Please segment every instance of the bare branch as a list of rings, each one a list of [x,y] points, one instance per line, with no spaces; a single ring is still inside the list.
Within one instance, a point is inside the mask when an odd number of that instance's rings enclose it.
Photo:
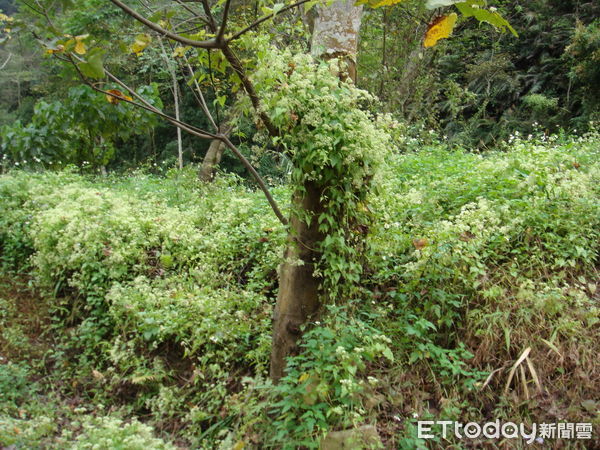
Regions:
[[[283,225],[287,225],[288,222],[281,212],[276,202],[270,193],[267,187],[262,179],[251,164],[241,153],[233,143],[229,140],[225,134],[220,134],[218,138],[236,155],[253,176],[263,192],[275,214]]]
[[[185,58],[186,66],[189,72],[195,87],[196,88],[191,90],[199,103],[205,114],[217,132],[219,131],[219,126],[215,122],[209,110],[204,97],[201,89],[199,85],[193,69],[190,64],[188,60],[184,53],[183,57]]]
[[[30,9],[34,12],[40,15],[45,15],[43,11],[41,10],[39,10],[34,7],[27,2],[23,0],[20,2],[23,3],[26,7]],[[38,6],[39,8],[39,3]]]
[[[9,52],[8,56],[4,63],[3,63],[1,67],[0,65],[0,70],[3,70],[6,66],[10,60],[12,56],[12,53]]]
[[[175,0],[176,4],[177,3],[185,9],[192,14],[196,15],[197,13],[190,7],[185,4],[186,2],[183,0]],[[202,20],[206,20],[208,19],[202,18]],[[208,24],[208,21],[207,22]]]
[[[119,0],[109,0],[114,4],[120,8],[126,13],[149,28],[162,35],[183,44],[198,48],[203,48],[207,49],[216,48],[220,48],[216,40],[212,39],[201,41],[193,40],[167,30],[155,23],[149,20]]]
[[[74,60],[72,55],[69,55],[69,58],[60,57],[57,55],[53,55],[57,58],[65,62],[69,62],[73,65],[82,81],[96,91],[133,105],[157,115],[191,133],[193,131],[197,136],[209,139],[217,139],[217,135],[199,129],[176,119],[162,112],[147,101],[124,83],[109,72],[105,71],[108,76],[116,83],[133,95],[140,103],[130,100],[111,92],[100,88],[95,84],[89,81],[82,73]]]
[[[209,25],[213,33],[217,31],[217,28],[215,20],[207,0],[201,0],[202,5],[205,13],[209,21]]]
[[[221,51],[240,79],[243,86],[250,99],[252,104],[262,121],[270,135],[274,137],[279,135],[279,132],[267,114],[262,110],[259,98],[255,90],[253,85],[246,74],[241,63],[235,54],[226,43],[221,49]]]
[[[312,0],[301,0],[293,4],[285,7],[275,13],[270,14],[257,20],[253,23],[236,33],[227,40],[228,43],[238,38],[247,32],[257,27],[264,22],[269,20],[274,17],[287,11],[302,5]]]
[[[217,135],[193,126],[184,122],[182,122],[171,116],[167,115],[149,103],[134,90],[127,86],[126,84],[111,73],[105,69],[106,74],[110,79],[129,92],[142,103],[151,111],[167,120],[173,124],[180,127],[186,131],[190,132],[194,131],[194,135],[208,139],[216,139]]]
[[[218,33],[216,37],[216,41],[220,44],[223,40],[223,37],[227,26],[227,22],[230,8],[231,0],[226,0],[221,25],[219,29]]]
[[[213,39],[206,41],[199,41],[191,40],[177,34],[172,33],[147,19],[123,3],[119,0],[109,0],[113,3],[134,18],[147,26],[151,29],[171,39],[197,48],[214,49],[220,49],[227,60],[240,79],[245,90],[249,96],[254,107],[270,135],[275,137],[279,134],[277,129],[268,116],[260,107],[260,100],[241,63],[235,54],[228,45],[227,41]],[[209,20],[212,31],[217,33],[217,28],[214,17],[210,9],[210,6],[207,0],[201,0],[204,11]],[[230,2],[227,0],[226,9],[221,28],[225,27]],[[300,0],[295,7],[309,0]]]
[[[148,102],[123,82],[106,70],[105,71],[108,77],[123,88],[132,94],[140,103],[134,102],[108,91],[101,89],[89,81],[81,72],[70,53],[69,59],[59,57],[61,60],[70,62],[75,68],[83,82],[90,86],[93,89],[104,94],[157,114],[182,130],[194,136],[206,139],[217,139],[224,143],[234,154],[238,158],[251,174],[263,192],[273,211],[283,225],[287,225],[288,222],[281,212],[264,181],[253,166],[243,155],[239,150],[228,138],[225,134],[221,132],[214,134],[197,128],[189,124],[180,121],[163,113]]]

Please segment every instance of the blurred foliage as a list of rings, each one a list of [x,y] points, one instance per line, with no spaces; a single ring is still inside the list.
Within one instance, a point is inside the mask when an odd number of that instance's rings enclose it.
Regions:
[[[31,121],[26,126],[17,120],[11,125],[6,125],[0,130],[2,161],[4,167],[13,166],[27,168],[59,168],[71,164],[88,169],[97,169],[105,166],[114,159],[115,147],[119,141],[124,142],[131,136],[144,133],[155,125],[158,120],[157,116],[146,111],[135,108],[122,101],[112,103],[108,101],[105,95],[94,91],[90,87],[82,85],[70,88],[63,100],[50,103],[41,100],[36,103]],[[162,106],[156,85],[139,87],[138,92],[158,107]]]
[[[519,33],[518,38],[490,27],[479,27],[476,21],[460,18],[452,37],[431,48],[423,48],[423,38],[429,25],[445,8],[429,12],[423,2],[404,2],[397,6],[365,10],[359,52],[359,85],[380,98],[379,109],[392,113],[406,128],[406,135],[416,137],[421,129],[432,129],[440,136],[446,136],[453,144],[468,147],[495,147],[515,131],[527,135],[539,128],[549,133],[562,129],[584,131],[598,118],[598,16],[600,7],[594,2],[575,0],[566,2],[549,0],[518,1],[498,0],[493,3]],[[166,44],[166,56],[155,41],[136,54],[126,51],[143,29],[108,2],[85,0],[84,7],[51,10],[64,32],[74,35],[90,33],[97,42],[107,41],[124,51],[111,54],[111,70],[129,84],[138,86],[156,83],[166,112],[173,112],[172,82],[164,57],[187,57],[194,65],[196,78],[207,92],[207,100],[217,118],[232,117],[236,124],[232,139],[249,158],[259,161],[259,171],[268,178],[285,179],[288,162],[264,150],[255,156],[251,145],[256,126],[235,109],[237,90],[235,78],[214,54],[211,60],[206,52]],[[31,35],[23,31],[13,34],[0,49],[0,61],[10,60],[0,74],[0,124],[30,123],[38,100],[48,103],[64,98],[71,87],[79,82],[73,70],[40,57],[44,50]],[[160,121],[155,127],[116,142],[110,168],[119,169],[146,163],[171,168],[176,162],[176,134],[172,126]],[[271,40],[284,47],[307,48],[307,31],[296,14],[289,14],[266,31]],[[177,72],[182,95],[181,114],[184,119],[202,128],[208,125],[191,91],[187,88],[188,74]],[[184,162],[201,162],[209,143],[183,134]],[[226,151],[221,164],[223,170],[247,176],[240,163]],[[16,17],[45,28],[40,18],[22,5]],[[236,26],[259,16],[261,11],[255,10],[254,17],[245,13],[233,16]],[[247,48],[252,47],[250,38],[239,50],[243,58]]]
[[[598,20],[594,21],[600,13],[598,2],[537,0],[529,1],[500,0],[492,3],[504,14],[519,33],[519,38],[467,21],[460,22],[452,37],[432,49],[422,49],[423,28],[433,19],[423,8],[409,4],[404,8],[374,10],[367,13],[362,31],[363,38],[359,55],[360,71],[360,84],[379,95],[384,109],[393,113],[402,121],[435,129],[454,143],[466,147],[494,147],[516,131],[529,135],[537,126],[552,133],[560,129],[586,131],[590,121],[597,120],[600,104],[598,98]]]

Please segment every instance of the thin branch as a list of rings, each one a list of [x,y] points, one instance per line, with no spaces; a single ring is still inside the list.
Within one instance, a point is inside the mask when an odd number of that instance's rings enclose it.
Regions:
[[[44,14],[44,12],[35,8],[31,5],[25,1],[23,0],[20,2],[23,3],[26,7],[30,9],[34,12],[38,14],[43,16]]]
[[[225,4],[224,9],[221,25],[217,34],[216,39],[216,40],[219,44],[223,41],[223,37],[226,30],[228,17],[230,8],[231,0],[226,0]]]
[[[262,110],[259,98],[250,80],[246,74],[241,63],[235,54],[226,43],[221,49],[223,54],[238,76],[246,92],[250,98],[252,104],[262,121],[270,135],[274,137],[279,135],[279,132],[267,114]]]
[[[181,43],[187,45],[198,48],[203,48],[207,49],[216,48],[220,48],[216,40],[212,39],[201,41],[193,40],[167,30],[155,23],[149,20],[119,0],[109,0],[126,13],[149,28],[164,36]]]
[[[151,111],[164,118],[175,125],[189,132],[194,131],[195,135],[208,139],[216,139],[217,135],[180,121],[163,113],[130,88],[123,82],[108,71],[106,69],[105,71],[108,77],[113,81],[118,84],[124,89],[130,92],[131,94],[145,105],[150,108]]]
[[[418,22],[422,25],[429,26],[430,24],[430,20],[426,21],[422,18],[417,16],[410,11],[406,6],[402,5],[397,5],[396,8],[400,10],[400,12],[404,13],[405,16]]]
[[[190,7],[185,4],[187,2],[184,2],[180,0],[175,0],[175,2],[192,14],[195,15],[197,15],[197,13]],[[205,20],[203,17],[202,20]],[[208,21],[207,22],[208,24]]]
[[[240,31],[236,33],[227,40],[228,43],[238,38],[247,32],[255,28],[264,22],[284,12],[302,5],[312,0],[301,0],[285,7],[275,13],[270,14],[257,20],[251,24]]]
[[[56,56],[61,60],[70,62],[75,68],[83,82],[90,86],[94,90],[117,99],[152,112],[162,117],[179,128],[195,136],[206,139],[217,139],[224,143],[235,155],[249,171],[259,186],[266,198],[275,214],[283,225],[285,226],[289,223],[282,213],[261,176],[247,159],[243,155],[239,150],[228,138],[224,133],[213,134],[178,120],[161,112],[161,111],[154,107],[128,86],[108,71],[105,71],[108,77],[130,93],[141,102],[141,104],[127,99],[115,94],[97,87],[86,78],[81,72],[70,53],[69,59]]]
[[[3,70],[6,66],[10,60],[12,56],[12,53],[9,52],[8,56],[4,63],[3,63],[1,67],[0,65],[0,70]]]
[[[229,139],[226,135],[220,134],[218,138],[236,155],[253,176],[263,192],[275,214],[283,225],[287,225],[288,222],[281,212],[276,202],[270,193],[267,187],[262,179],[251,164],[241,153]]]
[[[180,120],[180,103],[179,99],[181,98],[178,80],[177,77],[177,73],[170,60],[165,49],[162,38],[159,38],[159,42],[164,60],[172,79],[172,87],[174,103],[175,115],[176,120]],[[183,170],[183,154],[181,128],[177,127],[178,160],[179,170]]]
[[[119,0],[109,0],[114,4],[119,7],[125,12],[151,29],[171,39],[197,48],[214,49],[220,49],[227,60],[240,79],[245,90],[249,96],[253,106],[259,115],[267,130],[271,136],[279,136],[278,131],[266,113],[261,110],[259,98],[241,63],[235,54],[228,45],[227,41],[218,42],[215,38],[207,41],[199,41],[191,40],[177,34],[172,33],[147,19],[123,3]],[[210,22],[212,31],[216,32],[217,28],[208,0],[201,0],[205,12]],[[305,2],[309,0],[301,0],[301,2]]]
[[[212,64],[211,54],[210,50],[207,50],[208,68],[209,76],[215,98],[219,97],[216,85],[214,79]],[[220,125],[220,121],[219,106],[218,101],[217,103],[213,103],[215,107],[216,118],[216,122],[219,127]]]
[[[213,33],[217,32],[217,28],[215,20],[207,0],[203,0],[201,1],[205,14],[209,21],[209,25]]]
[[[175,29],[180,28],[185,24],[192,22],[195,20],[199,20],[203,22],[205,24],[203,25],[208,25],[208,21],[204,18],[201,16],[197,15],[183,20],[177,23],[174,27]],[[192,29],[194,31],[203,27],[199,25],[198,25]],[[184,31],[185,34],[189,31]]]
[[[71,54],[69,58],[61,57],[57,55],[53,55],[58,59],[72,64],[76,70],[80,78],[83,82],[94,90],[101,93],[145,110],[157,115],[191,133],[192,131],[198,136],[208,139],[216,139],[217,135],[204,131],[176,119],[160,111],[160,110],[153,106],[137,93],[107,71],[106,72],[109,77],[116,83],[133,95],[133,96],[141,102],[139,103],[130,100],[111,92],[100,88],[95,84],[89,81],[83,74],[73,59]]]
[[[185,53],[183,56],[185,60],[186,66],[189,72],[195,87],[192,91],[195,97],[203,110],[203,111],[217,132],[219,131],[219,127],[214,120],[209,110],[204,97],[201,89],[199,85],[194,71],[189,62]]]

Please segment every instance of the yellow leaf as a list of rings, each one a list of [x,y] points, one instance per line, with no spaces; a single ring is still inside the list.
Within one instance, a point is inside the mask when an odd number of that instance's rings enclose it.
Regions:
[[[59,45],[54,49],[50,49],[52,48],[47,49],[46,52],[48,54],[52,54],[61,53],[64,51],[64,47],[63,45]]]
[[[76,44],[74,48],[74,50],[77,54],[82,55],[86,53],[87,51],[86,45],[83,41],[87,35],[85,36],[78,36],[75,38]]]
[[[374,8],[378,8],[384,6],[389,6],[397,4],[403,1],[404,0],[356,0],[355,4],[358,5],[362,5],[367,4],[371,7]]]
[[[243,450],[245,446],[245,443],[242,441],[238,441],[232,448],[232,450]]]
[[[150,44],[151,40],[151,36],[147,34],[141,34],[137,36],[136,37],[134,42],[131,46],[131,51],[137,55],[138,55]]]
[[[448,38],[452,33],[457,20],[457,13],[453,13],[446,16],[441,16],[431,23],[425,36],[424,45],[426,47],[434,47],[440,39]]]
[[[74,49],[76,53],[80,54],[81,55],[85,54],[87,51],[85,44],[83,42],[79,41],[80,42],[77,42]]]
[[[107,91],[106,98],[109,103],[116,105],[120,102],[120,98],[121,99],[129,101],[133,101],[132,97],[129,96],[116,89],[111,89]],[[108,95],[111,94],[113,95]]]
[[[301,383],[307,380],[310,376],[308,373],[304,373],[298,378],[299,383]]]
[[[176,58],[181,57],[183,57],[187,49],[187,47],[176,47],[173,52],[173,54],[172,56]]]
[[[397,4],[403,1],[404,0],[382,0],[378,2],[373,6],[376,8],[384,6],[389,6]]]

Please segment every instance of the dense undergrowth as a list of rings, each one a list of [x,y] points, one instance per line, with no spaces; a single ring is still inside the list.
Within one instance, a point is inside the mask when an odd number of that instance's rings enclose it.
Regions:
[[[418,418],[486,420],[594,422],[597,428],[600,385],[598,292],[600,236],[600,137],[556,138],[513,142],[501,151],[480,155],[434,146],[390,158],[373,206],[376,223],[370,230],[370,251],[364,267],[360,299],[348,304],[341,299],[304,335],[301,354],[290,360],[288,374],[277,387],[267,380],[271,320],[285,235],[260,193],[249,191],[238,179],[222,175],[211,185],[201,185],[192,172],[174,173],[163,179],[134,172],[131,176],[88,179],[70,172],[36,174],[16,170],[0,177],[0,357],[0,445],[22,448],[54,447],[67,448],[254,448],[315,446],[327,431],[374,423],[387,448],[415,448],[427,444],[417,439],[414,424]],[[508,378],[514,362],[530,347],[529,365]],[[285,186],[273,190],[283,204],[291,195]],[[435,441],[426,445],[451,445],[452,441]]]

